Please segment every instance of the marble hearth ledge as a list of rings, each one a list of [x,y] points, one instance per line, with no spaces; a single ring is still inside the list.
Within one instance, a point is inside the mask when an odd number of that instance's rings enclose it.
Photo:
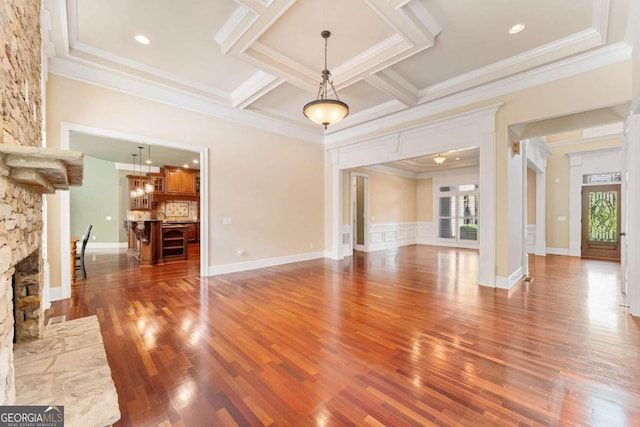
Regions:
[[[97,316],[92,316],[46,326],[44,331],[43,338],[35,341],[15,344],[14,350],[16,398],[16,405],[57,405],[64,406],[66,427],[110,426],[120,418],[117,393],[112,378],[105,352]]]

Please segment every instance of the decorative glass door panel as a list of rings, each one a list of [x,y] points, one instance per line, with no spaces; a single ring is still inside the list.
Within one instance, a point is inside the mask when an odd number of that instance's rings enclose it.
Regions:
[[[620,243],[619,239],[620,225],[620,185],[597,185],[595,186],[584,186],[582,192],[582,257],[608,258],[620,259]]]

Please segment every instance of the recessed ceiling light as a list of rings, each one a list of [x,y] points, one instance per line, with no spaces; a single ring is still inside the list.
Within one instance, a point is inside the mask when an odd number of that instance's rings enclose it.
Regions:
[[[194,159],[191,161],[195,164],[198,164],[199,162],[199,160],[198,159]]]
[[[151,159],[147,159],[146,162],[146,164],[152,164],[152,160]]]
[[[455,160],[458,161],[460,160],[460,157],[456,157]]]
[[[185,168],[189,168],[189,165],[188,164],[184,164],[183,167]]]
[[[514,24],[509,30],[509,34],[516,34],[524,30],[525,29],[525,25],[523,24]]]
[[[141,44],[146,45],[150,44],[150,39],[144,35],[140,34],[139,34],[134,37],[134,38],[137,42]]]

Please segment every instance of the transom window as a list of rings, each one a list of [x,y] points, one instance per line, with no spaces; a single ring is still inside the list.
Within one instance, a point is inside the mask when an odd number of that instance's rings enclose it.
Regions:
[[[616,183],[621,182],[621,172],[613,172],[611,173],[605,173],[591,174],[583,175],[583,184],[603,184]]]

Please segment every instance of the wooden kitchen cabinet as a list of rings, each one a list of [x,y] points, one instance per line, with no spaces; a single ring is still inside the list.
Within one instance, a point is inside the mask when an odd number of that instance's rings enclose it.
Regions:
[[[196,171],[189,170],[173,167],[169,167],[165,167],[166,187],[166,193],[196,195]]]
[[[127,175],[128,180],[129,184],[129,210],[150,210],[150,205],[149,198],[147,193],[143,193],[142,195],[138,196],[131,196],[134,189],[140,188],[144,189],[148,181],[146,176],[141,176]]]
[[[190,242],[195,242],[199,240],[199,224],[197,223],[187,223],[187,240]]]

